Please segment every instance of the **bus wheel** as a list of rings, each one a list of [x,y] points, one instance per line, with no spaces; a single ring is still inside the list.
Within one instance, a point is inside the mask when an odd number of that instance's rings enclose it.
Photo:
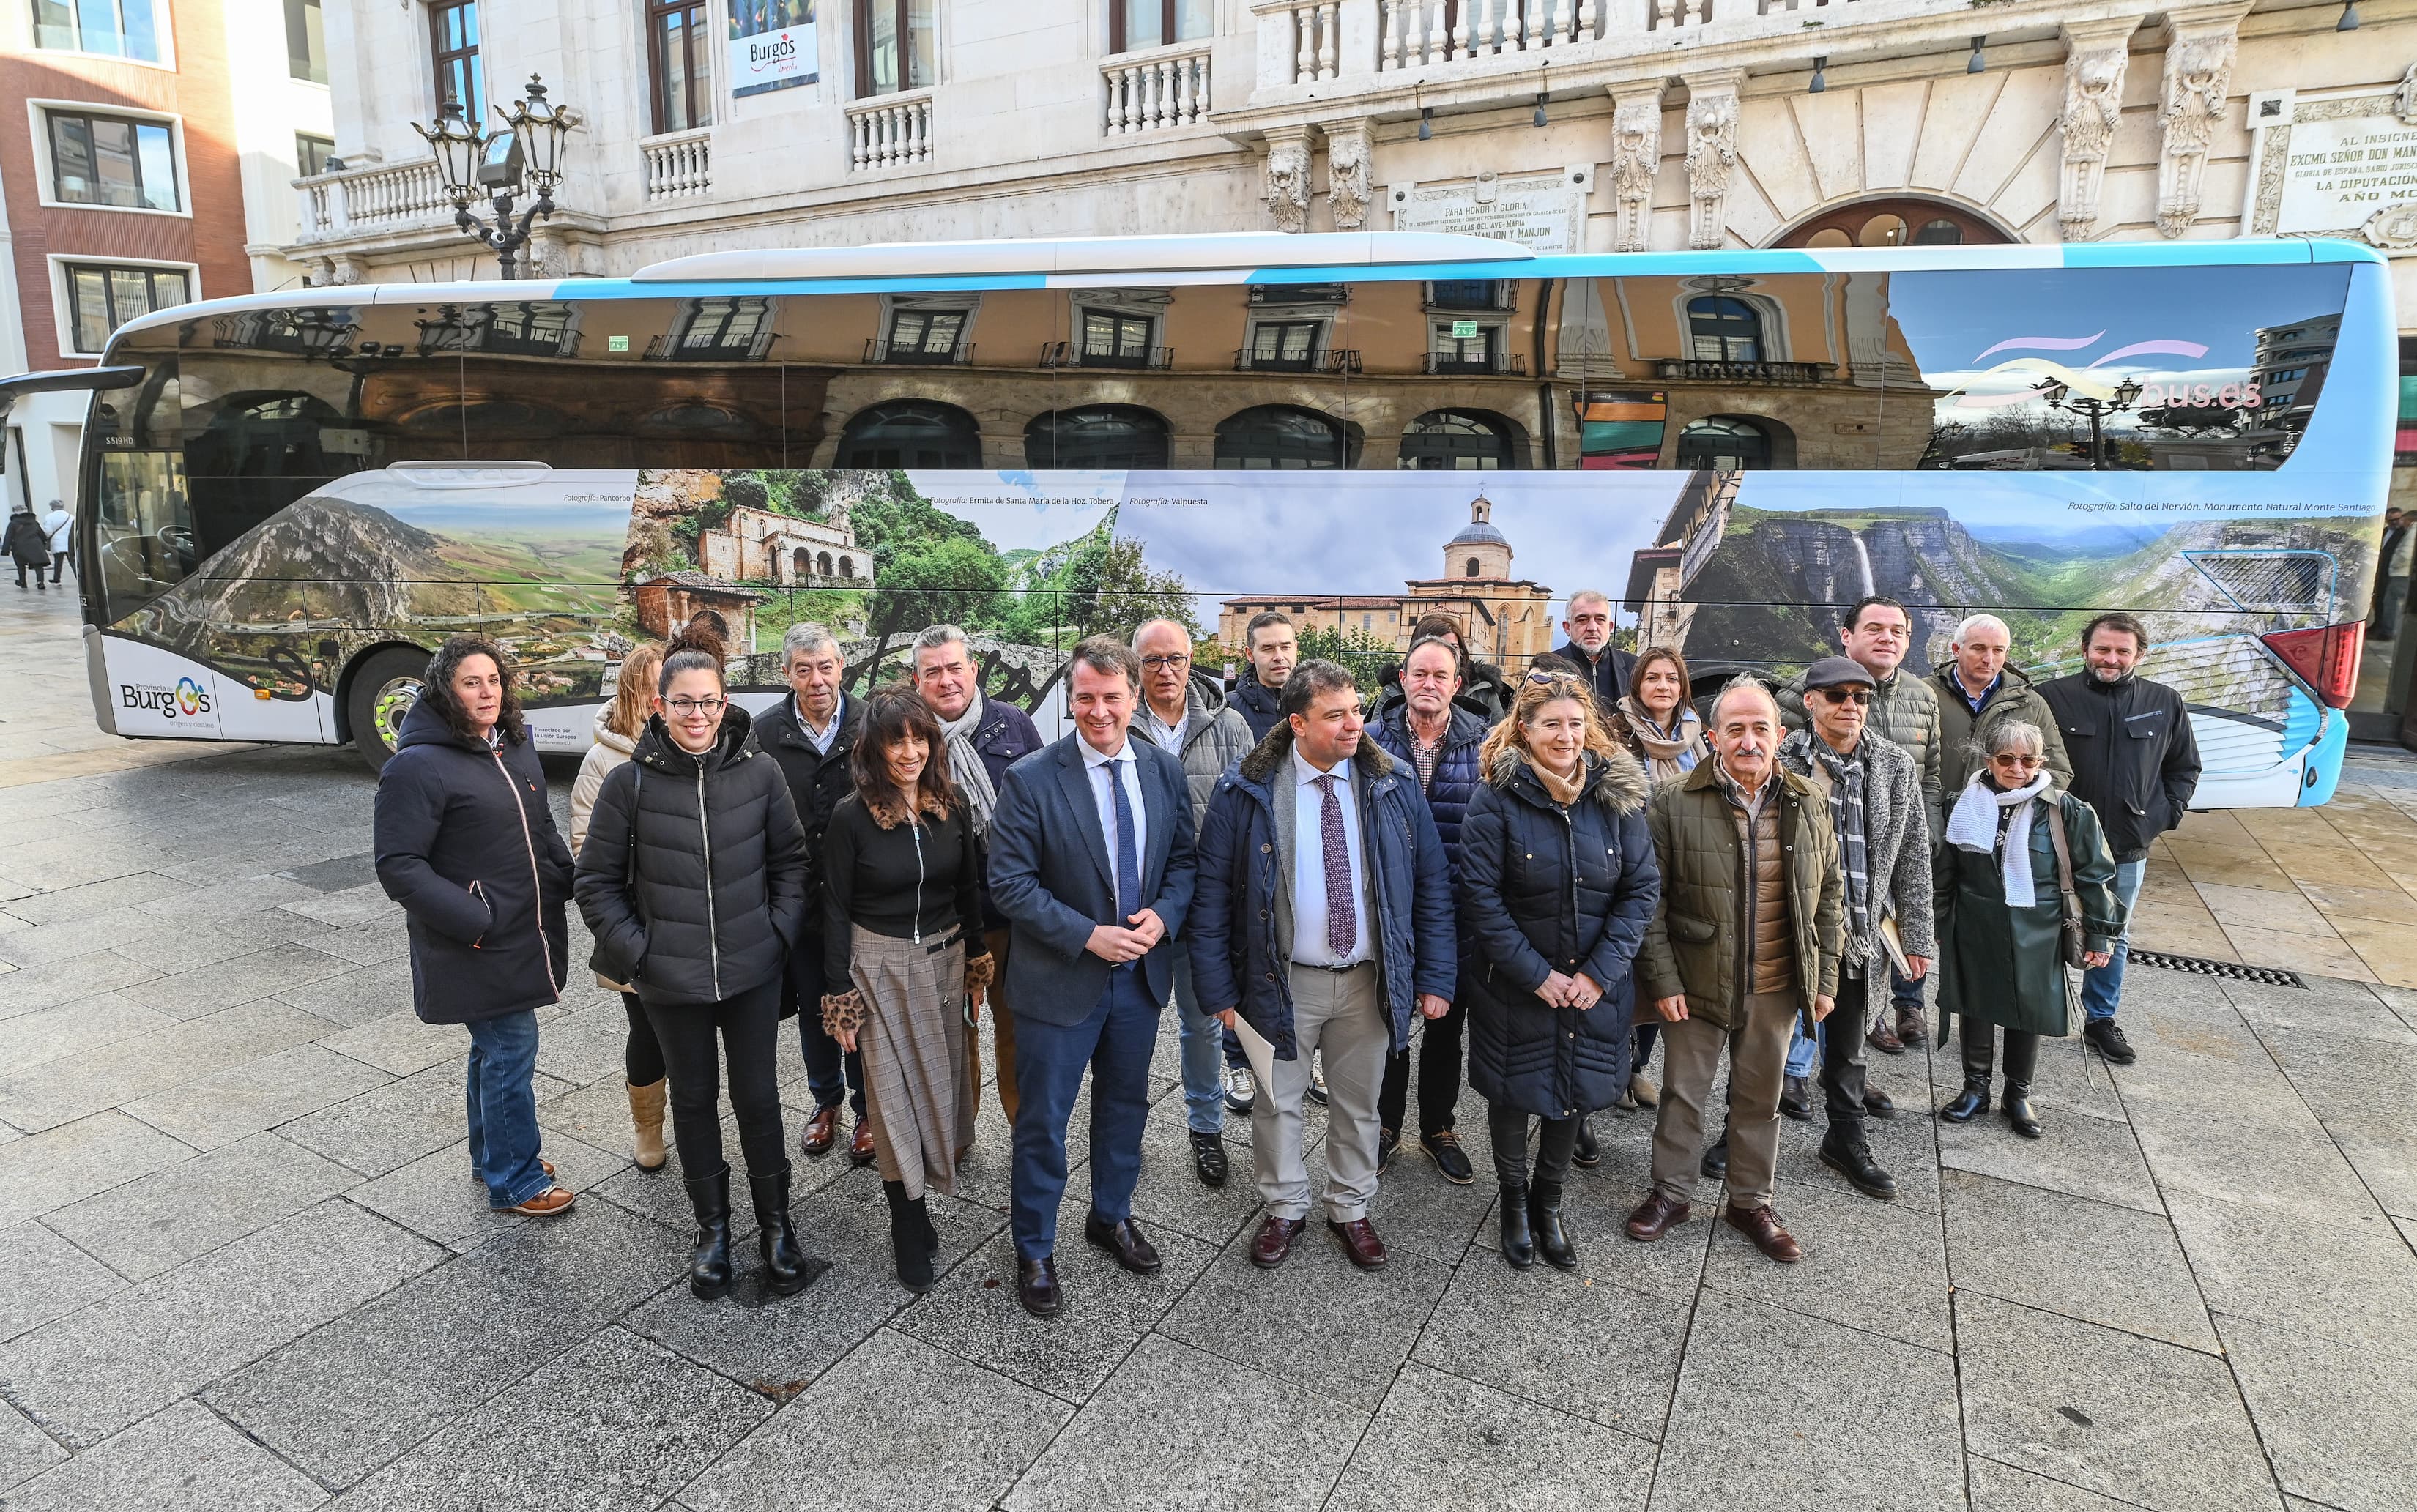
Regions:
[[[354,674],[348,694],[348,721],[356,748],[373,771],[380,770],[393,752],[403,721],[419,696],[428,662],[427,653],[397,647],[373,654]]]

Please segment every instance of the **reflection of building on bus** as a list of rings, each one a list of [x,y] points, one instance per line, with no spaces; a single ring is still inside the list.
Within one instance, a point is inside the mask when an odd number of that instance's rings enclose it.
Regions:
[[[733,507],[722,529],[698,532],[699,562],[707,574],[722,580],[775,582],[784,586],[866,588],[872,586],[872,556],[858,542],[851,525],[844,518],[832,522],[816,522],[747,506]]]
[[[2155,470],[2234,471],[2273,468],[2291,453],[2309,423],[2340,333],[2341,317],[2336,313],[2256,330],[2251,377],[2257,391],[2257,404],[2227,409],[2221,405],[2175,406],[2155,418],[2200,423],[2169,424],[2145,437]]]
[[[1368,636],[1394,649],[1406,649],[1408,635],[1421,615],[1447,613],[1467,627],[1467,645],[1471,654],[1515,667],[1550,649],[1554,633],[1550,589],[1529,579],[1512,576],[1513,547],[1491,519],[1493,503],[1482,491],[1470,504],[1471,522],[1444,545],[1444,574],[1435,579],[1406,581],[1406,596],[1304,596],[1271,594],[1222,599],[1217,639],[1224,646],[1241,647],[1248,620],[1264,610],[1286,612],[1305,628],[1337,628]]]
[[[1703,469],[1691,476],[1655,537],[1655,543],[1634,553],[1624,608],[1638,615],[1638,651],[1663,645],[1682,650],[1695,611],[1687,590],[1720,544],[1740,483],[1739,474]]]
[[[662,640],[700,612],[711,612],[729,629],[725,643],[735,656],[753,653],[755,607],[773,596],[737,585],[704,572],[682,570],[646,577],[633,585],[638,622],[646,633]]]

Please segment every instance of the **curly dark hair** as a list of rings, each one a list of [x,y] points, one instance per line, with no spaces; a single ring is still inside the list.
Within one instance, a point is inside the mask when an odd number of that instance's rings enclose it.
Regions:
[[[904,823],[911,811],[920,811],[940,819],[954,811],[961,799],[950,771],[947,739],[931,709],[910,687],[892,685],[876,690],[867,698],[862,725],[848,758],[855,793],[885,829]],[[888,768],[888,750],[910,733],[920,736],[926,742],[928,757],[913,794],[901,794]]]
[[[503,699],[495,725],[499,737],[508,744],[520,745],[528,738],[522,706],[517,694],[515,668],[499,643],[487,637],[462,633],[447,639],[430,659],[419,698],[434,706],[456,735],[468,739],[479,737],[463,706],[452,693],[452,679],[464,661],[474,656],[485,656],[493,661],[504,680]]]

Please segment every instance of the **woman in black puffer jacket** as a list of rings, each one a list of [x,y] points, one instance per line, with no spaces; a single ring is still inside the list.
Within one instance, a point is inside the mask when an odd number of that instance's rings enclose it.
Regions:
[[[1500,1195],[1501,1249],[1510,1264],[1526,1269],[1539,1251],[1556,1267],[1573,1269],[1577,1260],[1561,1217],[1562,1187],[1584,1116],[1616,1102],[1629,1082],[1634,959],[1659,900],[1659,871],[1644,813],[1649,789],[1637,764],[1611,741],[1584,681],[1562,674],[1523,687],[1511,717],[1489,736],[1484,748],[1486,779],[1472,800],[1461,833],[1460,918],[1476,948],[1463,950],[1462,995],[1469,1001],[1469,1082],[1491,1104],[1489,1125]],[[1531,1187],[1526,1151],[1531,1115],[1543,1121]]]
[[[654,713],[627,763],[610,773],[600,789],[579,861],[576,896],[596,941],[595,970],[632,986],[656,1033],[667,1066],[676,1144],[700,1232],[689,1282],[699,1298],[721,1296],[730,1287],[729,1179],[719,1127],[719,1061],[726,1051],[731,1096],[749,1172],[768,1283],[783,1296],[803,1288],[823,1266],[798,1252],[789,1218],[790,1172],[777,1087],[777,1032],[786,956],[807,925],[805,843],[787,786],[776,763],[754,747],[747,711],[727,702],[720,642],[693,626],[672,640],[659,679]]]
[[[403,719],[395,752],[381,770],[374,802],[373,861],[382,888],[406,911],[416,1012],[425,1022],[466,1025],[472,1044],[466,1068],[469,1155],[494,1209],[553,1217],[570,1209],[574,1195],[553,1181],[553,1167],[542,1159],[531,1080],[540,1034],[534,1010],[556,1003],[567,974],[566,899],[571,888],[571,858],[551,817],[542,770],[529,740],[505,654],[494,642],[467,635],[448,638],[430,662],[420,697]]]

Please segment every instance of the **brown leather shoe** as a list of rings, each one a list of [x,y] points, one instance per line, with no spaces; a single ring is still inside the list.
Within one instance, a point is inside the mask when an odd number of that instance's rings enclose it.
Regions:
[[[575,1202],[574,1194],[568,1188],[557,1185],[521,1203],[512,1205],[503,1210],[515,1214],[536,1217],[553,1217],[568,1212]]]
[[[1658,1189],[1650,1191],[1626,1221],[1626,1232],[1632,1239],[1641,1242],[1651,1242],[1660,1238],[1672,1227],[1686,1220],[1691,1215],[1691,1204],[1685,1201],[1671,1198]]]
[[[1062,1294],[1055,1274],[1054,1255],[1037,1260],[1020,1259],[1017,1292],[1019,1304],[1031,1315],[1044,1321],[1056,1318],[1062,1309]]]
[[[859,1167],[872,1165],[877,1157],[873,1133],[867,1121],[859,1118],[856,1123],[848,1153],[852,1163]]]
[[[1746,1210],[1730,1204],[1724,1213],[1725,1221],[1745,1235],[1767,1257],[1784,1263],[1795,1263],[1801,1259],[1801,1247],[1780,1224],[1771,1209],[1766,1205]]]
[[[1384,1267],[1388,1260],[1386,1248],[1370,1221],[1365,1217],[1345,1222],[1329,1220],[1328,1227],[1342,1245],[1346,1255],[1354,1264],[1364,1271],[1375,1271]]]
[[[836,1104],[816,1109],[806,1126],[800,1141],[802,1152],[809,1157],[818,1157],[828,1152],[835,1142],[838,1128],[839,1110]]]
[[[1263,1222],[1254,1240],[1251,1251],[1252,1263],[1262,1268],[1274,1268],[1287,1258],[1293,1244],[1305,1228],[1305,1219],[1287,1219],[1270,1215]]]
[[[1873,1049],[1887,1054],[1897,1055],[1904,1053],[1907,1047],[1891,1027],[1885,1016],[1875,1023],[1866,1036],[1866,1043]]]
[[[1923,1015],[1919,1008],[1901,1007],[1896,1008],[1895,1037],[1907,1047],[1920,1047],[1925,1043],[1927,1036]]]

